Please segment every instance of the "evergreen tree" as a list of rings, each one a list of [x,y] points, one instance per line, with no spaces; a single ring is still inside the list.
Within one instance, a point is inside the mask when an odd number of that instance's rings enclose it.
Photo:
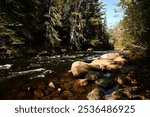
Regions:
[[[50,43],[52,47],[53,45],[53,47],[58,45],[60,43],[61,39],[59,37],[57,29],[58,26],[61,26],[61,20],[60,22],[61,18],[61,14],[60,5],[61,1],[59,0],[50,0],[49,3],[49,8],[48,12],[45,16],[47,17],[47,19],[45,23],[46,27],[46,38],[45,45],[46,47],[50,47]]]
[[[84,33],[85,37],[92,46],[97,48],[98,46],[100,49],[100,45],[102,49],[106,45],[104,37],[104,32],[105,34],[104,29],[105,31],[104,27],[105,28],[103,23],[105,23],[101,20],[103,20],[103,16],[105,12],[103,10],[104,5],[103,4],[101,1],[100,4],[98,0],[86,0],[84,4],[82,5],[85,7],[83,11],[83,15],[86,23],[84,29]],[[107,39],[106,40],[107,42]]]
[[[83,26],[82,15],[80,9],[81,5],[83,1],[84,0],[75,0],[71,2],[73,3],[71,7],[72,7],[72,10],[70,16],[70,42],[78,48],[79,48],[82,41],[85,41],[85,39],[83,35],[83,31],[81,30],[83,30]]]
[[[125,33],[127,38],[126,37],[127,42],[130,42],[130,45],[127,46],[131,46],[133,52],[135,53],[136,52],[141,53],[143,54],[145,50],[148,56],[148,53],[150,53],[150,11],[150,4],[149,0],[121,0],[119,4],[123,8],[125,15],[123,21]],[[141,50],[142,51],[137,51],[137,50]]]

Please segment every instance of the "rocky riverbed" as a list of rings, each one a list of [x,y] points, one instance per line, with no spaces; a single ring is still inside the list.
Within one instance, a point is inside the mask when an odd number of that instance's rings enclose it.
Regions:
[[[72,56],[57,56],[45,57],[47,56],[41,57],[35,57],[28,60],[20,61],[24,63],[23,65],[20,65],[19,62],[12,63],[10,62],[6,64],[0,65],[1,73],[1,80],[0,84],[1,88],[0,93],[0,99],[31,99],[52,100],[56,99],[63,100],[105,100],[136,99],[150,99],[149,85],[148,80],[149,76],[150,76],[148,68],[140,68],[134,64],[130,64],[123,54],[116,52],[108,52],[96,52],[89,55],[81,54],[76,55]],[[143,76],[143,79],[139,77]]]

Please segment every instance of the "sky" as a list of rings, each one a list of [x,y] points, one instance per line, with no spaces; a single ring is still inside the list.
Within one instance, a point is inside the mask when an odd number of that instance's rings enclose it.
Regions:
[[[122,19],[123,13],[121,12],[115,13],[114,9],[115,9],[119,10],[120,8],[115,5],[115,4],[119,2],[121,0],[99,0],[99,1],[104,3],[106,6],[105,7],[106,9],[107,23],[108,28],[112,27],[116,24]]]

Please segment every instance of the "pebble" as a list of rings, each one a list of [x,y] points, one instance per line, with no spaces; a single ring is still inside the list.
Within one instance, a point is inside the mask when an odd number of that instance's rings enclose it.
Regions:
[[[57,92],[61,92],[61,90],[63,89],[59,88],[58,87]]]
[[[55,88],[55,86],[53,82],[50,82],[49,85],[49,87],[54,88]]]

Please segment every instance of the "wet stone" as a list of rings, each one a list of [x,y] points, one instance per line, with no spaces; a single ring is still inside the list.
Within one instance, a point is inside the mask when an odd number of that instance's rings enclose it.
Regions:
[[[70,81],[70,82],[63,84],[62,85],[63,88],[68,90],[72,88],[73,87],[74,81]]]
[[[124,100],[128,99],[126,95],[124,95],[120,92],[118,91],[114,91],[113,93],[109,95],[105,95],[104,98],[106,100]]]
[[[62,91],[61,90],[63,89],[59,88],[57,90],[58,93]]]
[[[94,89],[87,95],[87,99],[90,100],[99,100],[103,98],[104,94],[103,88],[102,90],[100,87],[98,87]]]
[[[47,96],[51,94],[51,91],[47,89],[45,91],[45,95]]]
[[[127,85],[127,86],[131,85],[131,81],[125,76],[119,76],[116,81],[118,84],[125,86]]]
[[[35,97],[40,98],[42,98],[44,96],[44,92],[43,94],[42,90],[38,89],[33,91],[35,92],[34,93]]]
[[[81,94],[86,92],[86,90],[85,86],[82,86],[78,84],[78,81],[76,81],[73,85],[73,90],[77,93]]]
[[[85,79],[91,80],[95,80],[99,79],[102,75],[103,74],[97,71],[90,71],[86,74]]]
[[[75,99],[71,91],[65,90],[61,95],[62,98],[66,100],[71,100]]]
[[[104,74],[103,73],[103,77],[109,78],[113,75],[112,74],[108,72]]]
[[[122,89],[120,89],[118,90],[128,96],[128,98],[132,99],[133,98],[138,97],[141,93],[142,92],[140,88],[136,86],[132,86],[134,87],[126,87]]]
[[[95,83],[103,87],[107,88],[112,87],[115,83],[113,79],[111,78],[101,78],[97,80],[96,79]]]
[[[38,86],[38,89],[45,90],[47,86],[46,85],[44,82],[40,82]]]
[[[88,80],[86,79],[80,79],[76,80],[76,81],[79,86],[84,86],[88,85]]]

